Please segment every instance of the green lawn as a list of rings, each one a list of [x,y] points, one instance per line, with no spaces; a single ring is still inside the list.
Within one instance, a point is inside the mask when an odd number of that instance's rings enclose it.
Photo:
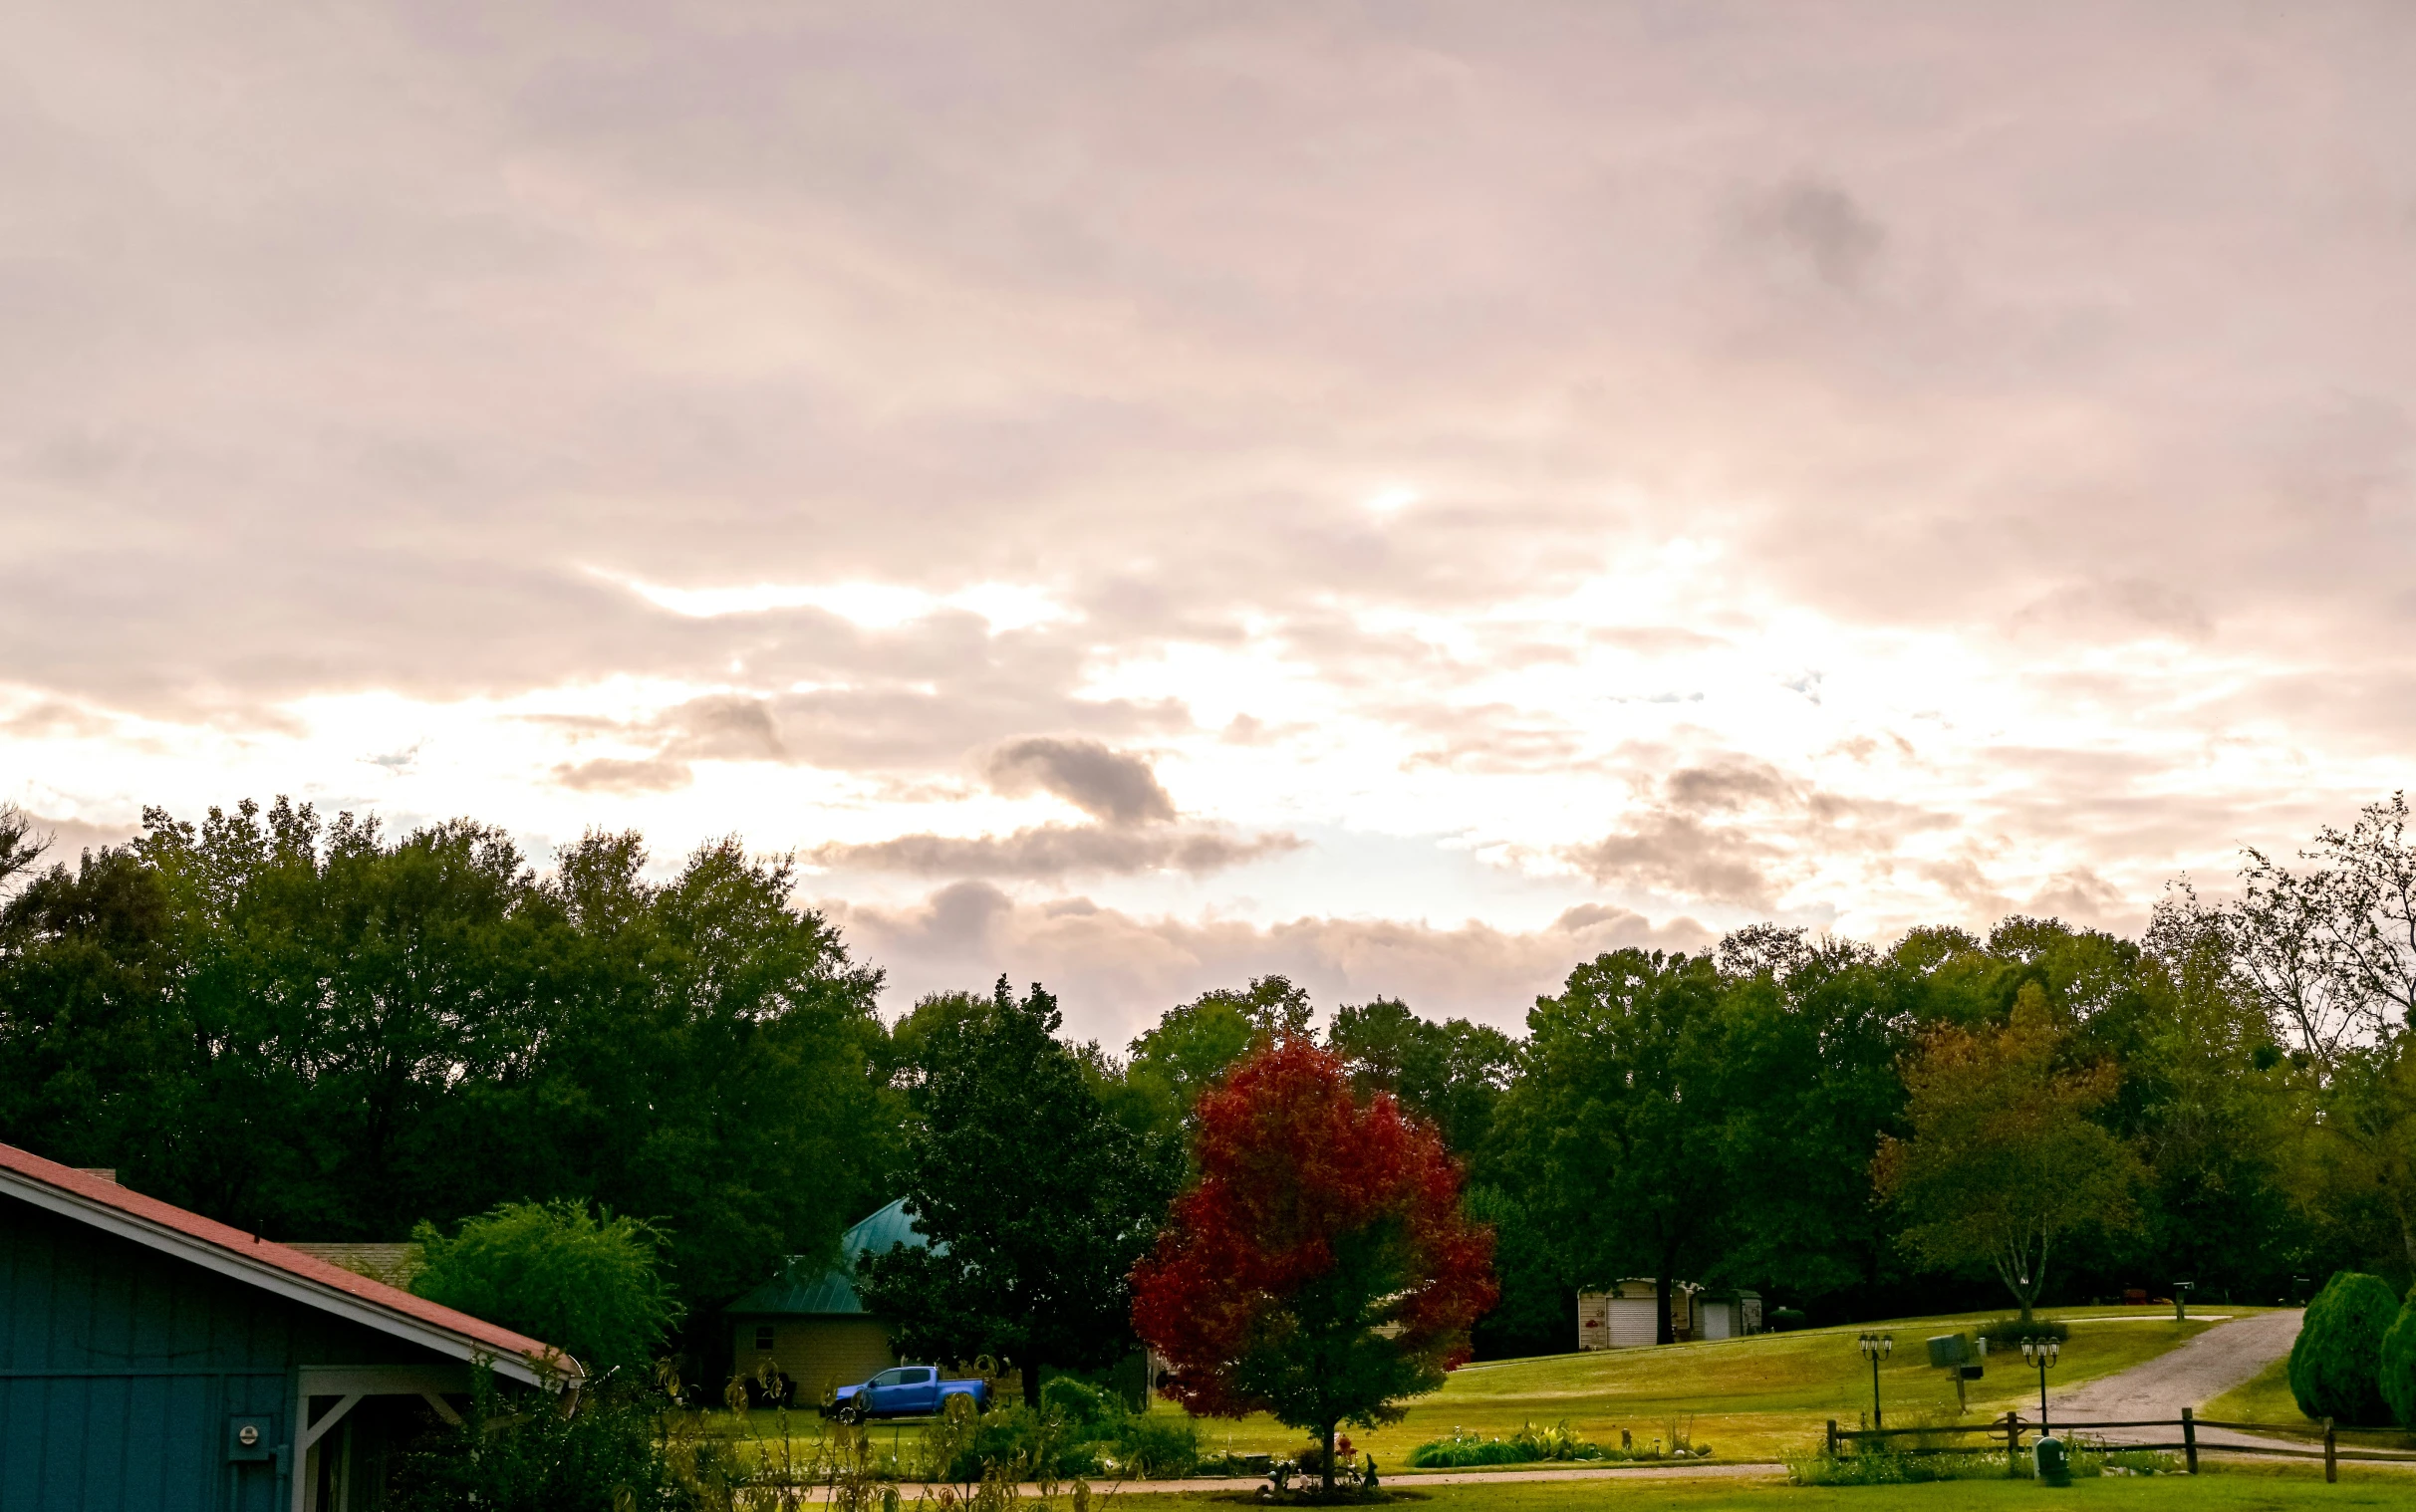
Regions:
[[[1625,1429],[1639,1446],[1680,1429],[1724,1458],[1771,1458],[1814,1445],[1829,1417],[1856,1426],[1871,1404],[1870,1371],[1854,1345],[1860,1326],[1706,1343],[1549,1357],[1472,1366],[1454,1374],[1439,1391],[1411,1402],[1405,1421],[1376,1430],[1351,1430],[1357,1445],[1375,1454],[1388,1471],[1406,1472],[1411,1447],[1460,1427],[1487,1436],[1512,1432],[1525,1420],[1549,1425],[1565,1418],[1582,1436],[1615,1445]],[[2070,1385],[2129,1368],[2213,1326],[2199,1321],[2091,1321],[2137,1314],[2139,1309],[2069,1309],[2054,1314],[2075,1325],[2050,1384]],[[1881,1373],[1881,1395],[1890,1425],[1955,1421],[1955,1390],[1946,1374],[1928,1367],[1924,1342],[1930,1335],[1966,1331],[1997,1314],[1973,1314],[1870,1326],[1895,1337],[1895,1352]],[[1996,1356],[1983,1380],[1971,1384],[1970,1422],[2035,1403],[2036,1378],[2013,1356]],[[1204,1418],[1198,1425],[1206,1451],[1286,1452],[1305,1443],[1305,1435],[1262,1416],[1231,1422]],[[920,1428],[883,1424],[874,1430],[875,1445],[912,1442]],[[729,1430],[727,1414],[715,1414],[714,1432]],[[798,1431],[812,1434],[811,1416],[803,1416]]]
[[[2200,1415],[2211,1419],[2273,1425],[2296,1436],[2319,1440],[2322,1426],[2304,1416],[2298,1407],[2287,1382],[2287,1358],[2276,1361],[2247,1384],[2221,1395],[2201,1408]],[[2397,1429],[2369,1430],[2339,1429],[2337,1441],[2362,1447],[2397,1448],[2416,1447],[2416,1437]]]
[[[1615,1444],[1624,1428],[1638,1444],[1669,1437],[1674,1422],[1723,1458],[1767,1458],[1804,1449],[1818,1438],[1827,1418],[1854,1427],[1871,1406],[1871,1373],[1854,1345],[1861,1326],[1646,1349],[1610,1351],[1473,1366],[1456,1373],[1442,1389],[1411,1404],[1404,1422],[1351,1436],[1388,1466],[1406,1467],[1409,1448],[1459,1426],[1483,1435],[1506,1434],[1528,1419],[1545,1425],[1566,1418],[1583,1437]],[[2069,1385],[2127,1369],[2214,1326],[2194,1321],[2091,1322],[2139,1313],[2140,1309],[2070,1309],[2054,1314],[2076,1325],[2049,1385]],[[1998,1314],[1974,1314],[1868,1326],[1895,1335],[1895,1351],[1880,1375],[1882,1403],[1890,1425],[1956,1420],[1952,1380],[1927,1365],[1926,1338],[1969,1329]],[[2027,1404],[2034,1410],[2037,1378],[2013,1356],[1995,1356],[1983,1380],[1970,1384],[1971,1422]],[[1260,1416],[1238,1422],[1202,1421],[1203,1442],[1211,1449],[1280,1450],[1301,1444],[1304,1436]]]
[[[2221,1468],[2201,1475],[2080,1479],[2067,1488],[2044,1489],[2029,1481],[1969,1480],[1905,1486],[1798,1489],[1775,1479],[1515,1481],[1461,1486],[1433,1485],[1403,1491],[1396,1504],[1422,1512],[2034,1512],[2044,1505],[2084,1512],[2264,1512],[2268,1509],[2407,1507],[2416,1488],[2416,1477],[2398,1469],[2343,1466],[2340,1484],[2325,1485],[2318,1469]],[[1243,1492],[1212,1495],[1151,1494],[1130,1512],[1227,1512],[1250,1501]],[[1115,1501],[1093,1501],[1094,1512],[1109,1512]]]

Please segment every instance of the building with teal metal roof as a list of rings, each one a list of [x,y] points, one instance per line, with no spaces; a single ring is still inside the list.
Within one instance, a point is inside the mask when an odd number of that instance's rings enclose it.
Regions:
[[[799,1402],[817,1401],[837,1386],[855,1384],[897,1363],[888,1321],[868,1312],[855,1286],[855,1262],[862,1253],[885,1254],[895,1247],[932,1248],[930,1239],[916,1228],[903,1197],[865,1218],[841,1236],[837,1266],[792,1255],[777,1275],[738,1299],[723,1311],[731,1327],[732,1357],[739,1371],[752,1379],[776,1372],[794,1382]]]

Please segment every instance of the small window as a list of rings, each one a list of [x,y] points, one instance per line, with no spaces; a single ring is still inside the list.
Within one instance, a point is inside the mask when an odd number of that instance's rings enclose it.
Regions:
[[[927,1385],[934,1383],[937,1379],[937,1368],[924,1368],[915,1373],[914,1380],[916,1384]]]
[[[759,1325],[755,1330],[755,1349],[759,1351],[771,1351],[774,1347],[774,1328],[770,1325]]]
[[[874,1378],[873,1385],[877,1386],[894,1386],[904,1385],[910,1380],[912,1373],[902,1369],[892,1369],[881,1373]]]

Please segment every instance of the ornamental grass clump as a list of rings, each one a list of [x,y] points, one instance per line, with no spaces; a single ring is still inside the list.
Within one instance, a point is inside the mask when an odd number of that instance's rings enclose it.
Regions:
[[[2305,1416],[2356,1426],[2388,1426],[2394,1421],[2392,1406],[2383,1393],[2383,1347],[2401,1309],[2389,1285],[2374,1275],[2346,1271],[2336,1273],[2306,1309],[2300,1330],[2289,1357],[2288,1378],[2295,1401]]]

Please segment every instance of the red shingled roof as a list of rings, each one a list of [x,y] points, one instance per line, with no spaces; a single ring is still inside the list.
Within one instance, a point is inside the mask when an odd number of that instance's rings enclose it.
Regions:
[[[261,1238],[132,1190],[120,1184],[0,1142],[0,1171],[40,1183],[90,1206],[103,1208],[224,1253],[226,1272],[240,1278],[247,1269],[264,1268],[308,1284],[305,1288],[334,1292],[417,1326],[453,1336],[473,1351],[505,1361],[547,1362],[576,1381],[583,1373],[567,1354],[542,1342],[439,1305],[278,1243]]]

